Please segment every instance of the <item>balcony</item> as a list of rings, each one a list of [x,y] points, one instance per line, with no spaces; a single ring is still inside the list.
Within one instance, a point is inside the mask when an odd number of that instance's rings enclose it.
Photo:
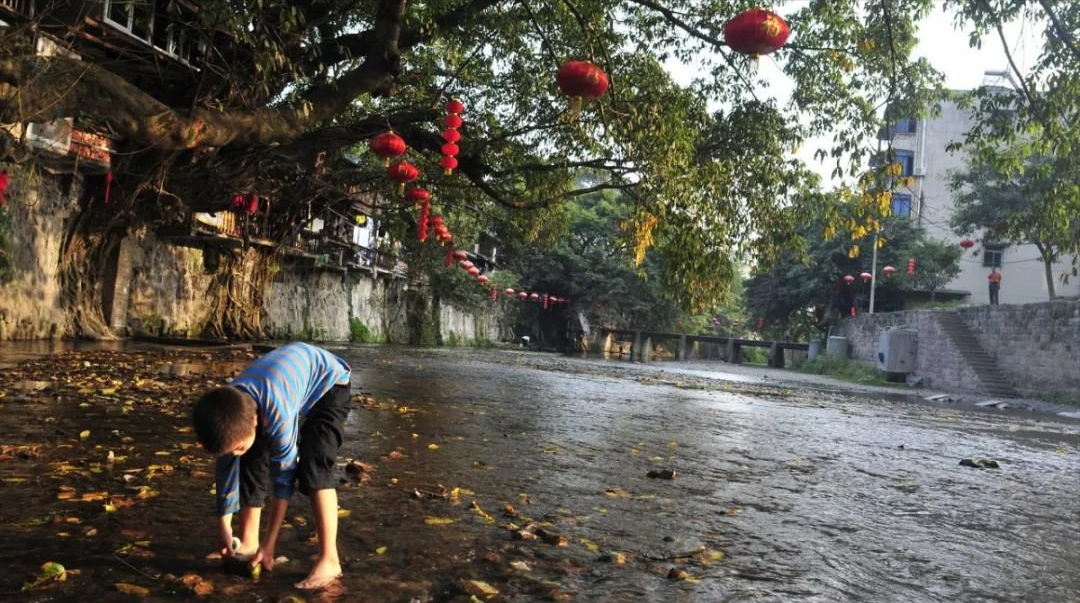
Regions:
[[[34,2],[31,0],[0,0],[0,18],[5,16],[11,14],[26,18],[32,18],[34,15]]]

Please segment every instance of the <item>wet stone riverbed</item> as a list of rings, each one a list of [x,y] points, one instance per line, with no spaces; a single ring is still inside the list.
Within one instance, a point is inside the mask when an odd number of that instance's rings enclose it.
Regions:
[[[417,350],[394,347],[353,347],[334,350],[352,362],[355,400],[342,453],[340,547],[346,574],[339,584],[313,595],[290,587],[307,573],[315,547],[310,509],[302,496],[294,500],[277,554],[289,558],[257,582],[223,573],[219,561],[206,559],[215,539],[210,459],[196,448],[188,423],[189,405],[195,394],[237,371],[253,355],[247,351],[81,350],[8,362],[0,374],[0,601],[278,601],[443,602],[493,601],[1080,602],[1080,423],[1056,417],[937,408],[890,396],[686,376],[666,379],[636,367],[509,351]],[[958,465],[965,457],[992,457],[1000,469],[976,469]]]

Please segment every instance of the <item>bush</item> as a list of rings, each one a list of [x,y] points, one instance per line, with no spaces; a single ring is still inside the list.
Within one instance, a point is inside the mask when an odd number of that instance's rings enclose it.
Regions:
[[[753,347],[744,347],[741,351],[746,362],[752,364],[767,365],[769,362],[769,352],[763,348]]]
[[[374,340],[369,329],[363,322],[356,318],[350,318],[349,322],[350,328],[350,342],[368,343]]]
[[[892,386],[906,386],[903,384],[890,382],[883,379],[874,366],[868,363],[850,360],[842,357],[822,354],[812,359],[805,359],[795,364],[792,369],[804,373],[824,375],[846,381],[862,384]]]

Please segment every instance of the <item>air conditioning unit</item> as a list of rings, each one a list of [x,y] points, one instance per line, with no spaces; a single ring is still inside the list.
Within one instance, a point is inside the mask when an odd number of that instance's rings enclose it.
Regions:
[[[73,123],[73,118],[64,118],[42,123],[28,123],[25,130],[26,139],[32,146],[62,154],[66,154],[70,148]],[[50,38],[40,34],[36,41],[36,53],[40,56],[62,56],[78,60],[80,56],[60,46]]]
[[[922,177],[926,176],[926,166],[916,166],[913,170],[913,175],[916,176]]]

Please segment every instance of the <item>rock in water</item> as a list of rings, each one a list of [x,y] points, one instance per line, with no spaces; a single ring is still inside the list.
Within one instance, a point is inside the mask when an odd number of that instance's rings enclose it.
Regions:
[[[647,473],[647,477],[654,479],[662,479],[671,480],[675,479],[677,474],[676,470],[672,469],[667,469],[665,470],[651,470]]]
[[[958,465],[975,468],[1001,468],[997,460],[985,457],[972,457],[963,459],[959,463]]]

